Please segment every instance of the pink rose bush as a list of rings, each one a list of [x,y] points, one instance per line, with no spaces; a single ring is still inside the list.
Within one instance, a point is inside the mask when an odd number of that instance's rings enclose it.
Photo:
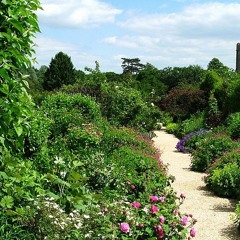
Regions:
[[[137,157],[137,167],[136,176],[133,178],[129,172],[126,176],[119,184],[121,194],[117,195],[110,194],[110,201],[106,204],[102,204],[99,208],[101,209],[97,215],[88,219],[84,219],[85,222],[93,222],[93,219],[97,219],[97,224],[93,228],[88,230],[94,232],[95,228],[106,230],[105,231],[96,231],[107,239],[117,239],[121,240],[126,239],[171,239],[186,240],[188,237],[193,238],[196,233],[194,227],[194,222],[191,214],[182,214],[180,210],[180,205],[183,204],[185,197],[174,192],[170,185],[172,179],[166,175],[166,167],[159,158],[159,154],[144,152],[143,156],[147,156],[144,163],[148,160],[150,165],[142,169],[142,175],[140,174],[141,164],[141,158]],[[99,239],[99,234],[87,239]],[[116,175],[121,176],[122,172],[117,172]],[[126,156],[130,156],[128,150]],[[132,167],[132,162],[128,164]],[[119,153],[117,156],[120,158]]]

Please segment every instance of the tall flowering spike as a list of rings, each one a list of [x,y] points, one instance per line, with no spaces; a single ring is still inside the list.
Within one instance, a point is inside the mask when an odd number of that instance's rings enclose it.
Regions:
[[[130,227],[128,223],[124,222],[120,224],[120,228],[122,232],[127,233],[130,231]]]

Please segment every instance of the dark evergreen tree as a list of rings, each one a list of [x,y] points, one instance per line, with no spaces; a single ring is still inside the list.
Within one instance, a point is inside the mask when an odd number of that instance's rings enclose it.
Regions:
[[[122,65],[121,65],[123,69],[123,73],[127,73],[128,74],[130,73],[131,75],[135,75],[141,70],[145,67],[145,65],[139,62],[142,61],[138,58],[120,58],[123,60]]]
[[[45,73],[44,82],[43,87],[44,85],[44,89],[48,90],[52,90],[58,88],[59,88],[63,85],[67,85],[72,84],[76,82],[76,76],[74,67],[70,57],[62,52],[58,52],[55,56],[51,61],[49,67]]]

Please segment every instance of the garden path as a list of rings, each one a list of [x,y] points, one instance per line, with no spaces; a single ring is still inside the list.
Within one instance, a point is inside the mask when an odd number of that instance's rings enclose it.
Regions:
[[[207,190],[203,181],[202,178],[205,174],[191,171],[190,168],[191,156],[188,154],[184,154],[177,151],[175,147],[178,141],[178,140],[174,135],[166,133],[166,130],[155,131],[156,137],[153,138],[154,143],[157,148],[160,149],[161,154],[161,158],[164,163],[169,163],[169,174],[175,176],[176,180],[173,184],[173,188],[179,195],[182,193],[187,197],[181,207],[181,213],[192,213],[193,217],[197,219],[197,222],[194,227],[196,230],[196,235],[195,240],[240,240],[240,235],[236,227],[230,219],[230,215],[234,212],[236,202],[232,200],[224,198],[220,198],[216,196],[211,192]]]

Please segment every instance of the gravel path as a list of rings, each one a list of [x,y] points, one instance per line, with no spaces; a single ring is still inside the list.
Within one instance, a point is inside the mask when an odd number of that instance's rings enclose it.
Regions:
[[[154,143],[157,148],[160,149],[162,159],[164,163],[169,163],[169,173],[174,176],[177,180],[173,183],[173,187],[178,194],[182,193],[187,196],[181,208],[182,213],[192,213],[193,217],[197,219],[197,223],[195,224],[196,234],[195,240],[240,240],[240,235],[236,227],[230,219],[230,214],[234,212],[236,202],[225,198],[220,198],[216,196],[211,192],[207,190],[203,181],[202,178],[204,174],[190,171],[190,155],[177,152],[175,147],[178,141],[178,139],[171,134],[166,133],[164,130],[154,132],[157,136],[153,138]]]

